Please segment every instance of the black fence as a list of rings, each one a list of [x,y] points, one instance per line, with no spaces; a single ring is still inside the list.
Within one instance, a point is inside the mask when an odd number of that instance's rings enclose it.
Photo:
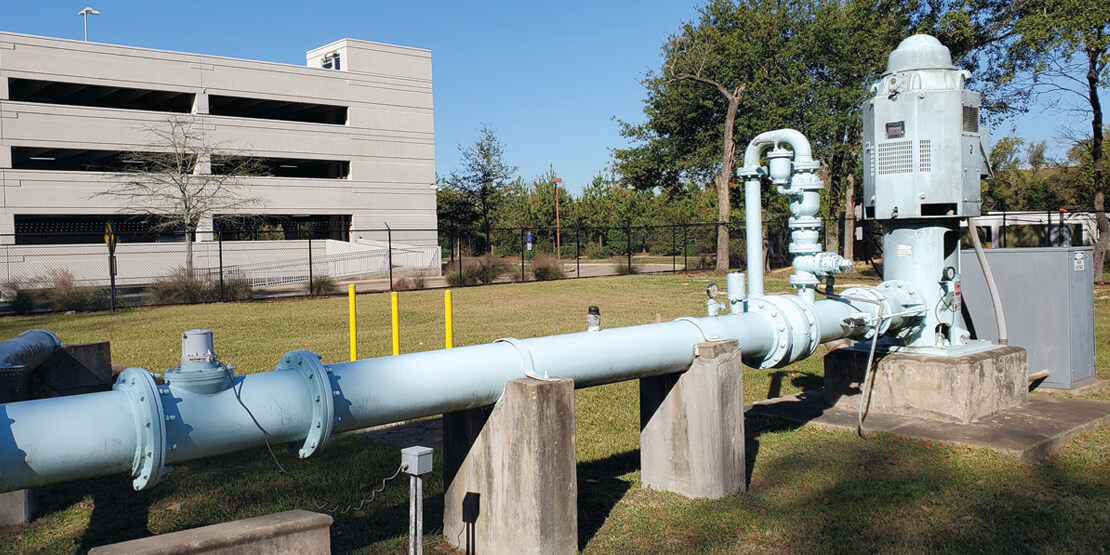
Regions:
[[[350,283],[363,292],[480,285],[499,282],[568,279],[635,273],[672,273],[715,269],[718,232],[729,228],[729,268],[747,270],[745,228],[740,224],[676,223],[659,225],[528,227],[483,229],[331,229],[326,226],[288,226],[284,229],[261,228],[253,231],[198,232],[188,237],[181,233],[124,232],[54,231],[0,236],[0,252],[4,254],[0,309],[5,313],[100,310],[141,305],[186,304],[290,296],[326,295],[343,292]],[[1093,213],[991,213],[979,219],[980,237],[987,246],[1028,247],[1090,244],[1097,235]],[[786,216],[763,220],[764,267],[772,269],[788,266],[793,258],[786,250],[791,238]],[[875,263],[882,257],[882,227],[877,221],[860,221],[854,239],[855,259]],[[825,219],[819,240],[827,250],[841,251],[828,234],[831,226],[842,231],[843,220]]]

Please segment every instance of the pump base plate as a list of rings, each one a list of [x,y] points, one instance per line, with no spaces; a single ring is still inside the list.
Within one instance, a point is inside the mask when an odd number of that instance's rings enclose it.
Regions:
[[[1038,461],[1060,449],[1078,434],[1110,425],[1110,402],[1068,398],[1052,398],[1035,395],[1022,405],[971,423],[942,422],[913,417],[872,413],[864,419],[864,429],[868,432],[885,432],[908,438],[984,448],[1016,456],[1028,462]],[[762,401],[745,407],[746,417],[757,416],[802,423],[824,429],[842,429],[855,431],[857,424],[857,411],[837,407],[829,408],[821,391],[809,391],[795,395]]]

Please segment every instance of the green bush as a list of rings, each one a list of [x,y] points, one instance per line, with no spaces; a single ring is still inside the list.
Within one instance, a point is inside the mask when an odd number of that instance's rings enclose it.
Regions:
[[[584,253],[587,258],[596,259],[606,258],[608,256],[605,247],[594,241],[591,241],[584,244]]]
[[[541,281],[546,281],[564,279],[564,272],[562,262],[553,256],[546,254],[537,255],[532,264],[532,273],[536,280]]]
[[[337,283],[331,276],[324,274],[319,275],[314,275],[309,284],[309,291],[311,295],[329,295],[335,293],[337,289]]]
[[[146,293],[148,304],[160,305],[167,304],[197,304],[215,300],[219,292],[218,283],[214,284],[210,279],[196,277],[184,269],[179,269],[173,273],[156,281],[150,285]]]
[[[238,276],[232,276],[230,277],[224,277],[223,284],[223,300],[232,301],[248,300],[252,298],[253,294],[253,289],[248,279]]]

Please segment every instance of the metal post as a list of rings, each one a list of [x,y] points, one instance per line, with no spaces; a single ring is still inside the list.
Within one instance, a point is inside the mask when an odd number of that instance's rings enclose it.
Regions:
[[[389,290],[392,291],[394,290],[392,255],[392,242],[391,229],[387,222],[386,224],[387,230],[387,260],[389,280]]]
[[[576,245],[575,253],[576,271],[576,278],[580,277],[580,231],[581,231],[580,227],[576,227],[575,239]]]
[[[521,282],[527,281],[526,278],[525,262],[526,248],[526,238],[525,234],[526,232],[524,228],[521,228],[521,235],[520,233],[521,241]]]
[[[217,236],[218,250],[219,275],[220,291],[220,300],[222,301],[226,300],[225,293],[223,257],[222,254],[222,234]]]
[[[312,246],[312,242],[311,235],[308,235],[308,267],[309,289],[310,296],[314,296],[313,277],[313,267]]]
[[[409,538],[408,551],[409,555],[415,555],[422,552],[416,549],[417,540],[418,516],[417,498],[418,499],[417,491],[420,478],[415,475],[410,475],[410,488],[409,503],[410,515]]]
[[[677,269],[677,247],[676,241],[677,229],[673,224],[672,227],[672,273],[676,273]]]
[[[687,276],[689,273],[688,262],[687,257],[688,259],[688,231],[689,223],[683,224],[684,234],[684,244],[683,248],[684,266],[684,270]]]
[[[633,273],[632,272],[632,248],[631,227],[629,224],[626,228],[627,250],[627,259],[629,274]]]

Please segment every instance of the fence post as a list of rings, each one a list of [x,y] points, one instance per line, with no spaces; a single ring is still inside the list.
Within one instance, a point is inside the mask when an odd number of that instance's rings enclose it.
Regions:
[[[526,232],[524,228],[521,228],[520,234],[521,242],[521,283],[526,281],[525,265],[526,237]]]
[[[629,274],[633,273],[632,272],[632,247],[631,228],[630,224],[626,226],[627,252],[627,259]]]
[[[308,266],[309,288],[309,292],[310,296],[314,296],[313,277],[313,267],[312,244],[312,240],[311,235],[308,235]]]
[[[581,277],[580,274],[580,232],[581,230],[579,226],[576,226],[576,230],[575,239],[576,247],[575,251],[576,255],[575,257],[576,265],[576,278]]]
[[[394,289],[392,254],[392,241],[391,228],[387,223],[383,222],[387,229],[387,260],[389,283],[389,290],[393,291]]]
[[[677,272],[677,230],[676,226],[672,224],[672,274]]]
[[[687,275],[689,274],[688,261],[688,232],[689,224],[688,222],[683,225],[684,233],[684,244],[683,248],[684,266],[684,271]]]
[[[226,298],[225,293],[223,257],[222,250],[222,234],[217,236],[219,273],[220,295],[220,300],[225,302]]]

